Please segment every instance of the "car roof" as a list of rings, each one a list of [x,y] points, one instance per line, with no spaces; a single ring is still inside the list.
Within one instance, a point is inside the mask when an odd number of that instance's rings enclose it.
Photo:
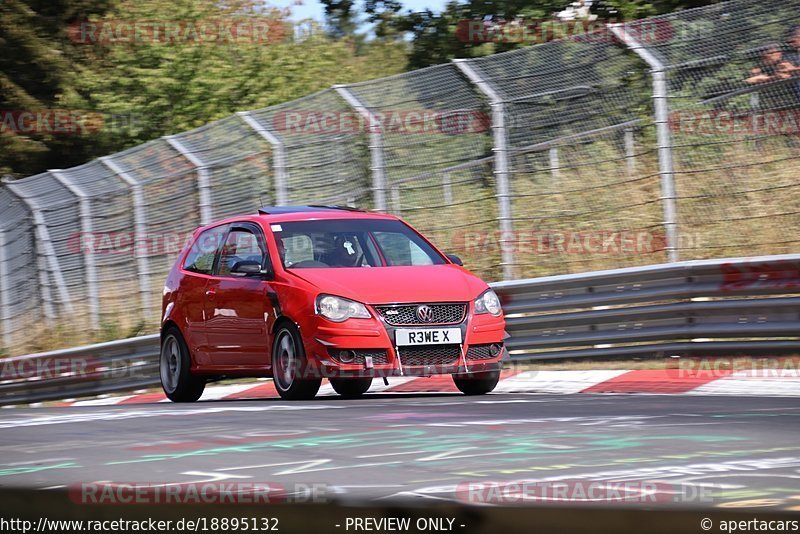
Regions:
[[[260,208],[256,214],[244,214],[227,218],[223,220],[217,221],[205,226],[215,226],[234,222],[253,221],[262,221],[268,223],[273,223],[328,219],[383,219],[396,220],[397,217],[387,214],[361,211],[354,208],[333,206],[303,205],[305,206],[269,206]]]

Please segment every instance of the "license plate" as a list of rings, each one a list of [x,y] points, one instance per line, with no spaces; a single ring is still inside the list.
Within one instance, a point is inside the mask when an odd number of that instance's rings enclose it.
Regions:
[[[428,345],[445,344],[460,344],[462,340],[460,328],[448,328],[444,329],[396,329],[396,346],[402,346]]]

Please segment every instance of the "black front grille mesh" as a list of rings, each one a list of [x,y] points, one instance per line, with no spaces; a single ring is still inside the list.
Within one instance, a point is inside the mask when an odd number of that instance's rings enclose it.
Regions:
[[[467,306],[465,303],[453,303],[451,304],[428,304],[432,311],[433,317],[431,321],[424,321],[420,319],[417,314],[417,308],[421,305],[376,306],[376,309],[387,324],[394,326],[423,325],[446,324],[456,324],[462,322],[466,314]]]
[[[400,357],[404,366],[447,365],[458,363],[461,353],[460,345],[454,344],[446,345],[428,345],[405,347],[399,347]],[[355,359],[347,364],[365,365],[366,357],[372,357],[373,365],[388,364],[389,360],[387,351],[383,349],[353,349]],[[491,344],[470,345],[467,351],[466,358],[471,361],[488,360],[499,356],[499,354],[493,356],[491,352]],[[339,355],[341,351],[350,349],[329,348],[328,351],[331,357],[338,361],[343,363]]]
[[[497,355],[492,355],[491,350],[492,344],[480,344],[478,345],[472,345],[468,348],[466,356],[467,360],[485,360],[492,359],[499,356],[499,352]]]
[[[457,362],[460,355],[460,345],[434,345],[407,347],[399,347],[399,355],[403,366],[440,365],[449,365]]]
[[[355,364],[364,365],[366,361],[366,357],[372,357],[373,363],[375,365],[388,363],[388,355],[386,350],[382,349],[354,349],[355,359],[351,362],[347,362],[347,364]],[[328,349],[329,354],[335,359],[340,362],[342,361],[339,355],[343,350],[347,350],[349,353],[349,349]]]

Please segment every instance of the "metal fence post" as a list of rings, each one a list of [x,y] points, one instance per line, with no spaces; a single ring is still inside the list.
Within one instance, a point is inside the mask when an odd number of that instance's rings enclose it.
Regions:
[[[511,205],[510,182],[511,177],[509,160],[508,139],[505,121],[505,103],[489,82],[481,77],[472,67],[466,59],[454,59],[454,63],[461,71],[482,93],[488,97],[492,112],[493,150],[499,215],[501,258],[504,280],[513,280],[515,269],[513,223]]]
[[[238,112],[237,115],[260,136],[271,144],[273,152],[274,184],[276,205],[281,206],[289,204],[288,187],[287,189],[288,177],[288,173],[286,163],[285,143],[274,133],[265,127],[249,112]]]
[[[549,162],[551,170],[551,174],[554,181],[556,185],[560,185],[560,169],[559,152],[557,147],[554,147],[549,150]]]
[[[446,205],[450,206],[453,202],[452,186],[451,181],[451,177],[449,172],[445,172],[442,177],[444,201]]]
[[[39,205],[31,199],[24,196],[18,189],[11,180],[4,180],[7,189],[25,203],[31,211],[34,221],[36,236],[37,254],[39,258],[37,262],[40,286],[46,319],[50,324],[55,317],[55,312],[51,296],[47,268],[52,272],[62,304],[67,312],[73,311],[70,297],[46,223]]]
[[[373,184],[373,193],[376,211],[387,211],[386,189],[383,135],[383,126],[378,118],[346,85],[334,85],[333,89],[366,120],[369,128],[369,145],[371,160],[371,169]]]
[[[667,255],[670,262],[679,261],[678,233],[677,220],[677,204],[673,165],[672,140],[669,124],[668,87],[666,68],[659,58],[642,45],[629,33],[624,25],[609,25],[613,34],[632,51],[649,65],[653,80],[654,122],[656,129],[658,148],[659,172],[661,179],[661,192],[662,196]]]
[[[2,338],[4,347],[9,349],[12,345],[12,317],[10,300],[11,286],[9,279],[7,261],[8,263],[8,256],[6,252],[6,244],[5,231],[0,229],[0,321],[2,322],[3,334]]]
[[[392,210],[395,215],[399,217],[402,216],[401,200],[400,187],[397,185],[392,185],[391,192]]]
[[[212,222],[211,192],[210,189],[210,178],[208,168],[203,161],[190,151],[178,140],[176,136],[166,136],[162,138],[190,162],[196,168],[198,176],[199,207],[200,213],[200,222],[202,226]]]
[[[624,131],[624,146],[628,175],[634,175],[636,170],[635,151],[635,147],[634,132],[633,128],[626,128]]]
[[[142,309],[142,318],[146,320],[148,318],[151,305],[150,286],[148,277],[149,273],[148,259],[146,254],[147,246],[147,228],[144,196],[141,183],[135,177],[124,171],[113,160],[111,156],[98,158],[102,163],[131,187],[134,221],[134,254],[136,259],[140,298]]]
[[[91,247],[87,250],[82,250],[84,257],[85,278],[89,303],[90,325],[93,330],[98,330],[100,326],[99,316],[100,310],[97,272],[94,252]],[[92,236],[93,228],[90,201],[88,194],[59,170],[49,170],[50,174],[61,183],[78,199],[80,212],[81,230],[83,236]]]

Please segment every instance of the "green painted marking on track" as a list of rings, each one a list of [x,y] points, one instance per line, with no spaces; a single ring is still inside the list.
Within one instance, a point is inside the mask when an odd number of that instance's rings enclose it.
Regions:
[[[431,434],[426,430],[408,428],[316,436],[306,436],[277,441],[271,440],[267,441],[168,453],[149,454],[133,459],[107,462],[106,465],[152,462],[202,456],[210,456],[229,453],[247,453],[263,450],[326,447],[334,447],[338,450],[353,448],[377,448],[390,445],[394,451],[412,450],[423,451],[419,454],[432,454],[450,451],[469,444],[479,447],[483,453],[494,451],[501,453],[510,461],[519,462],[523,455],[530,457],[590,453],[645,447],[655,441],[679,441],[698,443],[741,441],[748,439],[736,436],[715,435],[626,436],[595,434],[560,434],[544,437],[540,435],[522,435],[500,437],[492,433],[459,433],[446,436]],[[580,445],[567,448],[553,447],[554,443],[575,443]],[[446,463],[454,460],[446,458],[434,461]]]
[[[69,463],[56,464],[44,466],[35,466],[17,467],[4,469],[0,469],[0,476],[6,476],[13,475],[34,473],[52,469],[63,469],[81,467],[73,462],[67,462]]]

